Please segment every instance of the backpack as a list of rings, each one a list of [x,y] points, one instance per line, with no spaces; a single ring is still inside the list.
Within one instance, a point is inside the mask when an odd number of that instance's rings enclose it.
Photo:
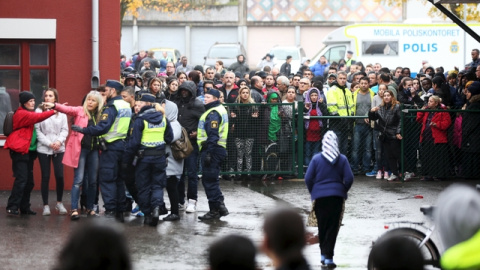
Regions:
[[[188,133],[187,133],[186,129],[182,127],[182,133],[181,138],[175,141],[170,145],[171,147],[173,157],[177,160],[185,159],[187,157],[193,152],[193,147],[189,139]]]
[[[6,114],[3,125],[3,133],[5,136],[9,136],[13,131],[13,118],[15,111],[11,111]]]

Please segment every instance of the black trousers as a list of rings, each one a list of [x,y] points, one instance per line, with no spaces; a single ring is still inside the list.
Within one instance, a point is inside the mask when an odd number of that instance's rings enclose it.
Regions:
[[[396,139],[392,139],[386,138],[384,142],[382,142],[383,149],[385,150],[386,156],[387,157],[389,166],[392,173],[393,174],[397,176],[399,175],[399,167],[401,155],[401,144],[400,140]]]
[[[335,246],[337,237],[343,217],[344,207],[344,198],[337,196],[333,196],[329,197],[319,198],[315,200],[315,213],[317,218],[318,224],[318,231],[319,243],[321,254],[325,256],[326,259],[333,259]]]
[[[51,155],[48,154],[38,153],[38,157],[41,169],[41,177],[42,175],[41,184],[41,192],[43,203],[44,205],[48,205],[49,184],[50,180],[51,170],[51,163],[53,163],[54,173],[56,181],[56,186],[57,202],[61,202],[63,197],[64,185],[64,173],[62,161],[63,159],[64,153],[60,153]]]
[[[171,214],[174,214],[179,215],[179,197],[177,187],[180,180],[175,176],[168,176],[167,179],[167,183],[166,188],[168,195],[171,207]]]
[[[7,210],[16,210],[25,211],[30,209],[30,194],[34,187],[33,170],[34,162],[37,156],[37,151],[31,151],[27,154],[22,154],[14,151],[10,151],[10,155],[12,160],[12,169],[15,178],[11,194],[8,199]]]

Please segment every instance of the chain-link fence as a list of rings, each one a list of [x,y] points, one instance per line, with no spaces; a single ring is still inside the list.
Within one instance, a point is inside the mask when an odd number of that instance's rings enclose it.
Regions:
[[[233,176],[259,176],[264,179],[268,177],[291,176],[302,178],[313,155],[321,151],[321,140],[326,131],[333,130],[338,136],[340,152],[348,158],[354,174],[363,175],[386,179],[397,169],[399,178],[421,178],[429,180],[457,177],[480,178],[480,148],[480,138],[471,138],[472,146],[462,149],[462,119],[464,114],[469,114],[468,121],[480,121],[480,112],[464,110],[423,110],[402,108],[400,124],[402,140],[392,139],[386,144],[382,137],[382,131],[374,127],[373,121],[369,121],[367,116],[352,116],[348,117],[332,116],[308,116],[303,113],[304,103],[292,103],[270,104],[225,104],[230,116],[230,127],[227,145],[228,156],[221,173]],[[468,123],[466,125],[480,128],[480,124]],[[392,159],[392,153],[398,154],[396,159]]]
[[[296,124],[295,120],[297,112],[293,103],[243,104],[224,104],[229,114],[229,133],[227,143],[227,159],[224,163],[222,174],[227,174],[239,178],[261,177],[264,179],[268,177],[296,176],[295,167],[296,164],[294,156],[295,151]]]

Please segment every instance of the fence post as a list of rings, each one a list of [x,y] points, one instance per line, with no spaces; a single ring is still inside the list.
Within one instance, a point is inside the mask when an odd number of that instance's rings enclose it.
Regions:
[[[304,160],[303,161],[304,156],[303,152],[304,150],[303,143],[304,145],[303,138],[304,140],[303,131],[304,133],[303,126],[304,126],[303,111],[304,104],[303,101],[299,101],[297,106],[298,106],[297,128],[297,150],[298,148],[297,157],[297,177],[299,178],[303,178],[304,176],[303,166]]]
[[[404,138],[405,130],[405,116],[404,116],[406,112],[404,110],[404,106],[402,103],[400,108],[401,116],[401,134],[402,138],[401,143],[401,153],[400,166],[400,170],[402,177],[401,176],[402,183],[405,179],[404,164],[404,146],[405,136]]]

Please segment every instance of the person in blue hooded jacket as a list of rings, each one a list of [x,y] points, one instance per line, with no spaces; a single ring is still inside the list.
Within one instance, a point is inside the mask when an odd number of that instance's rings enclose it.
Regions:
[[[155,96],[148,94],[144,94],[140,97],[139,104],[140,110],[133,125],[133,131],[126,148],[122,166],[131,163],[135,166],[135,174],[136,184],[138,191],[138,202],[140,209],[145,215],[144,223],[152,226],[156,226],[159,219],[159,215],[168,213],[163,200],[163,190],[166,185],[166,164],[165,145],[173,142],[173,132],[169,121],[166,119],[163,107],[154,105],[155,100]]]
[[[353,174],[350,165],[346,156],[340,153],[338,147],[338,140],[336,134],[332,131],[327,131],[322,141],[322,152],[314,156],[310,163],[305,176],[305,181],[311,197],[315,202],[314,209],[318,222],[318,233],[321,256],[321,264],[332,270],[336,265],[333,261],[335,243],[341,225],[347,194],[353,183]]]

